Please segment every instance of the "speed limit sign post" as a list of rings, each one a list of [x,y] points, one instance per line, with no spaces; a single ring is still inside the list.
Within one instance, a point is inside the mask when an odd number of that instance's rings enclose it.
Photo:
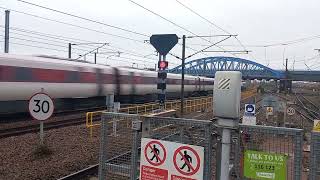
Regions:
[[[43,89],[41,93],[37,93],[35,94],[30,98],[28,108],[29,106],[29,112],[31,116],[35,119],[40,121],[40,144],[43,145],[44,134],[43,129],[43,122],[51,117],[54,111],[54,103],[51,97],[43,92]]]

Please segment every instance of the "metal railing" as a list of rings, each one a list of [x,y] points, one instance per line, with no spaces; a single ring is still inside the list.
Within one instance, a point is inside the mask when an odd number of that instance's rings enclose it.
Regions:
[[[254,151],[268,153],[272,153],[285,156],[286,160],[285,167],[286,165],[285,171],[286,171],[280,179],[284,178],[290,180],[301,180],[302,174],[301,172],[302,168],[302,161],[303,157],[302,153],[303,149],[303,129],[286,128],[282,127],[262,126],[258,125],[254,126],[244,125],[240,125],[239,128],[240,134],[238,133],[240,139],[237,142],[235,152],[235,169],[237,173],[238,171],[237,179],[241,180],[250,179],[245,177],[245,155],[246,151]]]
[[[190,113],[200,111],[212,110],[213,101],[213,97],[211,96],[207,96],[203,97],[191,98],[185,100],[184,103],[184,112],[186,113]],[[136,114],[142,115],[146,115],[154,113],[158,110],[160,109],[160,107],[158,103],[149,103],[145,104],[127,107],[119,109],[119,113]],[[86,112],[86,127],[89,128],[90,133],[90,137],[92,137],[93,132],[93,128],[97,126],[100,126],[100,116],[103,112],[107,112],[107,110],[104,110],[100,111]],[[172,101],[167,101],[165,104],[165,110],[175,110],[180,113],[180,107],[181,101],[179,100],[174,100]],[[245,100],[251,97],[256,95],[256,88],[255,88],[248,90],[241,93],[241,100]]]
[[[212,109],[212,102],[213,98],[211,96],[209,97],[192,98],[185,100],[184,105],[185,103],[184,110],[186,113],[190,113],[198,111],[203,111],[208,109]],[[149,103],[147,104],[132,106],[119,109],[119,113],[136,114],[142,115],[146,115],[151,114],[160,109],[160,107],[158,103]],[[107,112],[107,110],[104,110],[100,111],[86,112],[86,127],[89,128],[90,133],[90,137],[92,137],[93,133],[93,128],[96,126],[100,126],[100,122],[96,122],[100,120],[100,116],[103,112]],[[165,103],[165,110],[173,110],[180,111],[180,107],[181,102],[177,100],[173,101],[169,101]]]
[[[168,141],[176,143],[187,144],[195,146],[202,147],[205,153],[202,158],[203,170],[203,179],[207,180],[211,179],[211,165],[213,160],[211,154],[213,148],[211,143],[212,139],[212,122],[208,120],[199,120],[178,118],[142,116],[131,114],[126,114],[106,112],[101,114],[101,127],[100,142],[99,165],[99,179],[119,179],[136,180],[139,175],[139,170],[142,165],[140,160],[141,144],[142,138],[149,138],[161,141]],[[119,133],[115,136],[113,132],[113,125],[114,119],[122,120],[118,123],[117,128]],[[133,128],[133,126],[127,126],[128,123],[130,125],[134,122],[138,123],[141,122],[142,131]],[[196,158],[193,162],[197,162]],[[200,158],[198,162],[200,165]]]

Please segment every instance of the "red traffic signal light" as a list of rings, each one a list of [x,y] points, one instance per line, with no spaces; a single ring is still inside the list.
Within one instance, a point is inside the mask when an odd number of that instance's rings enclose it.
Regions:
[[[159,61],[158,64],[158,68],[164,70],[162,69],[166,69],[168,66],[168,61]]]

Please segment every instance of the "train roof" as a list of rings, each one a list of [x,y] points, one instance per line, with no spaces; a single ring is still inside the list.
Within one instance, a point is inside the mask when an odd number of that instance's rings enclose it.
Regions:
[[[22,64],[15,64],[18,65],[22,65],[20,66],[26,65],[30,66],[30,63],[25,61],[30,61],[42,63],[48,63],[48,69],[52,65],[54,68],[54,64],[58,64],[63,65],[67,68],[69,68],[66,66],[73,67],[84,67],[99,68],[106,69],[115,68],[113,67],[108,65],[96,64],[86,61],[79,60],[53,56],[41,55],[20,55],[3,53],[1,54],[0,55],[0,59],[6,59],[6,58],[19,60],[23,60],[24,61],[20,63]],[[126,70],[131,72],[144,73],[148,74],[148,72],[150,73],[154,73],[154,71],[139,69],[127,67],[115,67],[121,70]],[[170,74],[170,76],[174,78],[174,77],[178,78],[182,75],[178,74]],[[195,76],[187,75],[184,77],[189,78],[194,78],[199,76]],[[211,80],[214,78],[210,78],[202,77],[202,78],[207,80]],[[1,62],[0,60],[0,64],[2,64]]]

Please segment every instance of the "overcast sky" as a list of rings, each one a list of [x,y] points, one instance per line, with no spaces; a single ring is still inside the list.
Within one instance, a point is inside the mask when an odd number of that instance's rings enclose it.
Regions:
[[[175,0],[133,0],[136,2],[170,20],[189,31],[184,30],[162,19],[127,0],[25,0],[30,2],[119,27],[147,35],[143,36],[123,31],[36,7],[14,0],[0,0],[1,20],[0,28],[1,38],[1,51],[3,51],[4,21],[4,8],[11,9],[10,52],[18,54],[43,54],[67,57],[67,43],[92,42],[106,42],[110,44],[99,51],[104,54],[98,54],[98,63],[105,63],[116,66],[126,66],[153,67],[157,60],[153,47],[143,41],[149,39],[149,35],[163,33],[175,33],[180,37],[184,35],[219,35],[227,33],[202,19],[185,8]],[[283,58],[289,58],[289,68],[302,69],[320,69],[320,60],[319,53],[313,49],[320,48],[320,26],[318,18],[320,17],[320,0],[180,0],[179,1],[226,31],[237,36],[246,49],[252,51],[248,54],[236,54],[235,56],[254,61],[268,66],[275,69],[283,69]],[[192,54],[210,44],[222,39],[224,37],[213,37],[206,40],[199,38],[187,39],[187,55]],[[231,38],[219,44],[224,50],[240,50],[244,49],[235,38]],[[91,46],[79,45],[73,47],[73,57],[75,58],[101,45]],[[229,53],[199,53],[186,61],[209,56],[234,56]],[[168,54],[167,59],[171,67],[177,66],[181,61]],[[19,12],[27,13],[50,19],[68,23],[69,25],[33,17]],[[181,46],[177,44],[171,52],[181,57]],[[87,60],[92,61],[94,56],[87,56]],[[132,39],[130,40],[113,36],[115,35]],[[209,50],[221,50],[216,46]],[[123,52],[117,58],[117,51]],[[82,27],[75,27],[70,24]],[[52,38],[53,34],[57,38]]]

